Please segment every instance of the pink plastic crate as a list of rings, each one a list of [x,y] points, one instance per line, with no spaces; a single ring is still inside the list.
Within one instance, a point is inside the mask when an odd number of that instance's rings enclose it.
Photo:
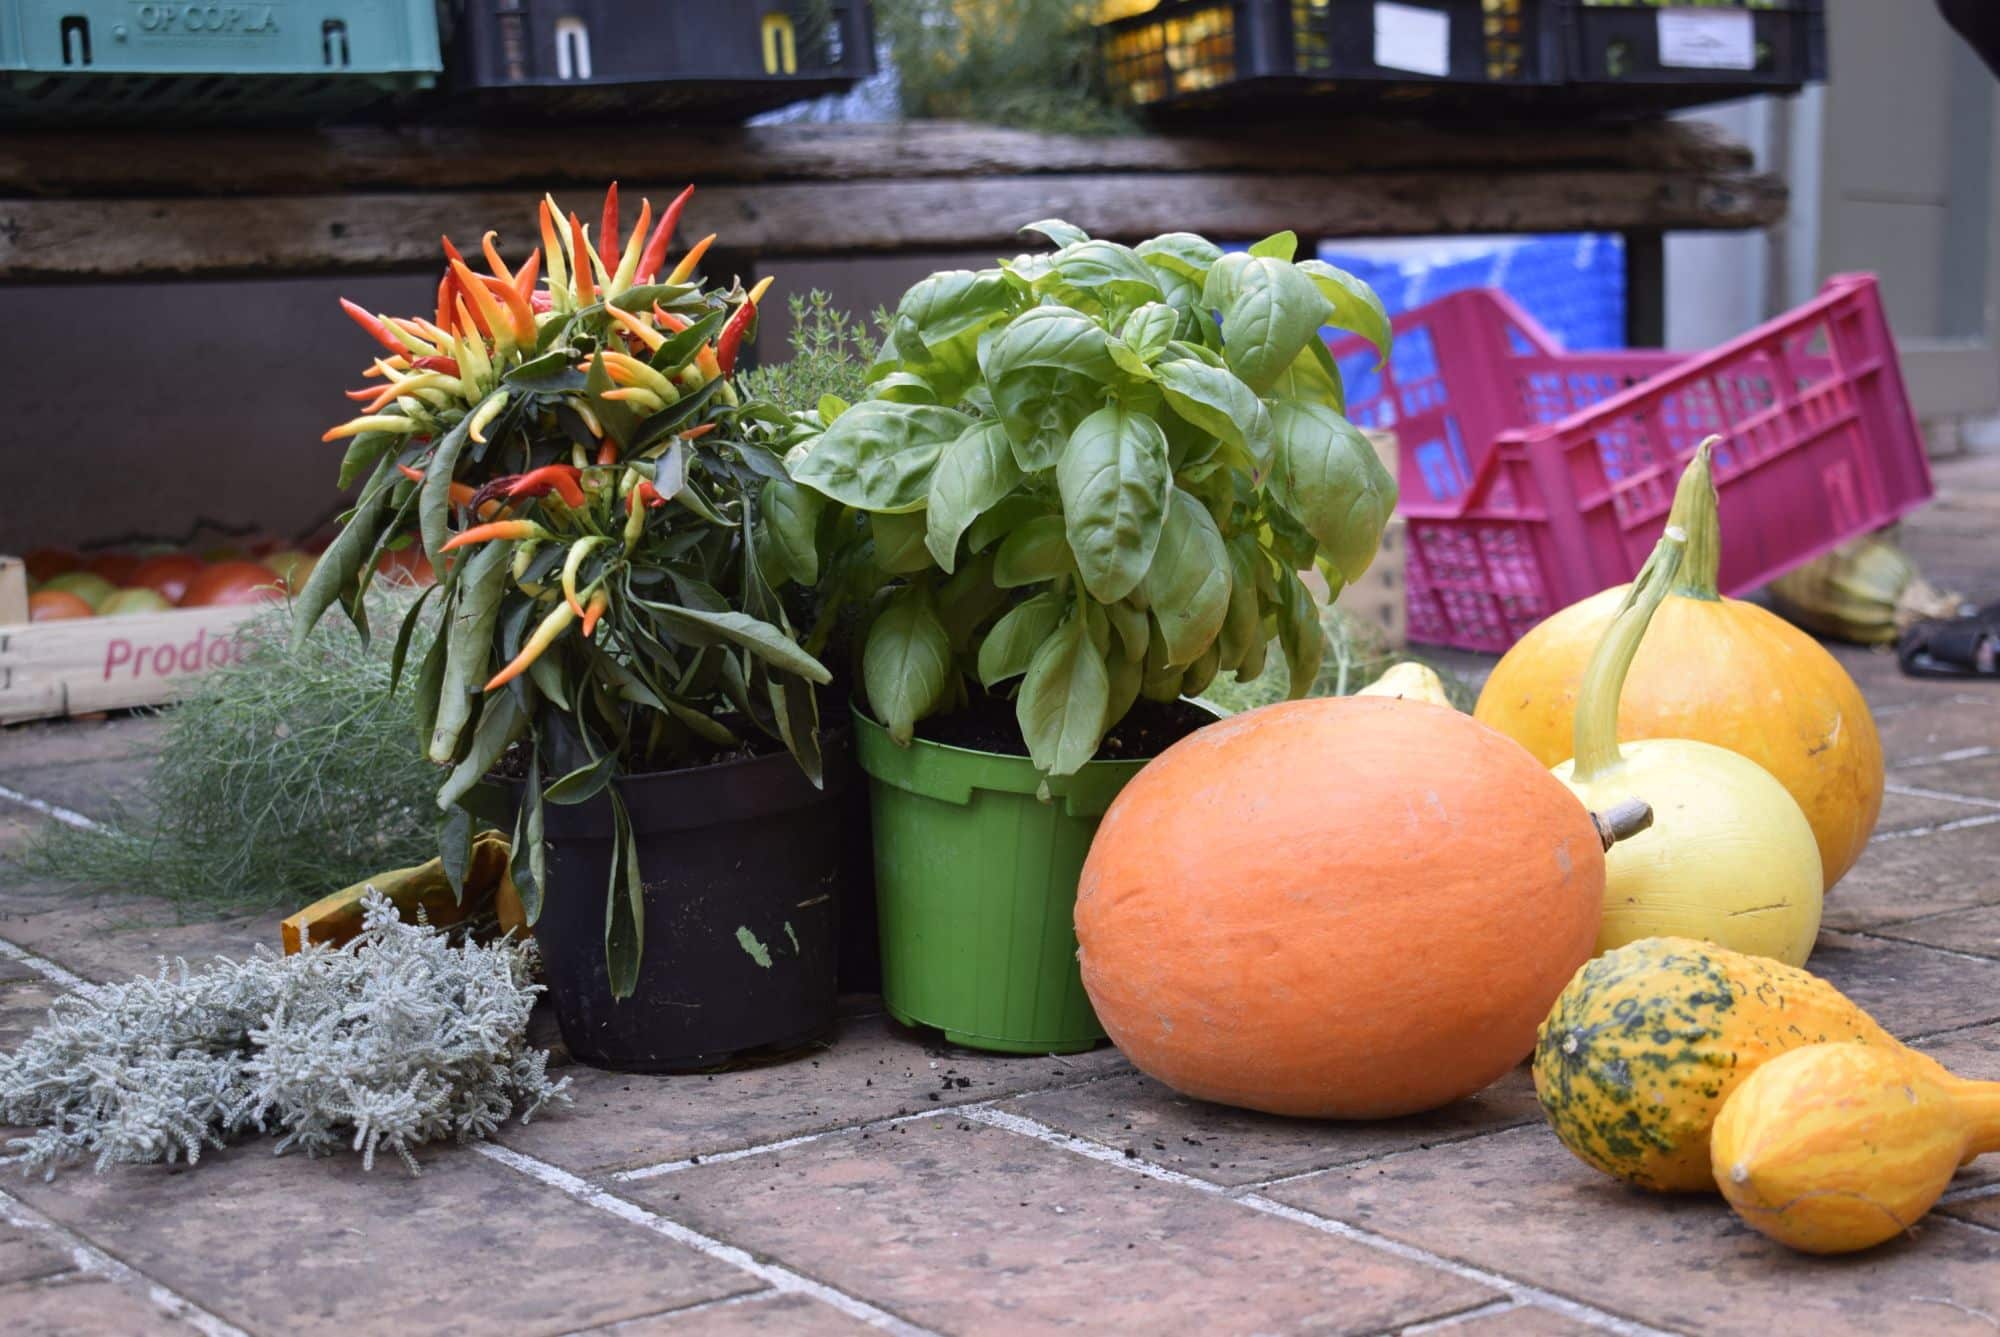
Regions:
[[[1377,370],[1375,352],[1358,338],[1334,342],[1355,423],[1396,431],[1400,444],[1400,513],[1407,517],[1409,635],[1414,641],[1501,652],[1549,613],[1635,575],[1660,534],[1679,474],[1703,438],[1721,435],[1713,460],[1723,529],[1722,589],[1740,595],[1842,542],[1887,524],[1933,495],[1929,469],[1873,275],[1830,278],[1816,299],[1726,344],[1698,355],[1653,351],[1567,353],[1497,289],[1461,292],[1397,316],[1392,360]]]

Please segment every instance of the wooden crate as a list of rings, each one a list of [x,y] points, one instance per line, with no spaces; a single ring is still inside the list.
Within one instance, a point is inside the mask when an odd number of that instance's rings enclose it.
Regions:
[[[203,672],[242,657],[242,624],[260,610],[260,604],[36,623],[0,621],[0,724],[165,703]],[[17,559],[0,559],[0,612],[13,607],[10,582],[25,610],[25,576]]]

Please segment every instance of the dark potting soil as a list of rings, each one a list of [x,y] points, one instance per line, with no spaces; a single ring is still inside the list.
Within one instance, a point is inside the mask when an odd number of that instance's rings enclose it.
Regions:
[[[991,695],[975,695],[964,709],[922,720],[916,727],[917,737],[948,746],[1012,756],[1029,755],[1017,720],[1014,701]],[[1105,738],[1097,755],[1099,759],[1150,759],[1193,732],[1217,720],[1213,712],[1185,701],[1161,703],[1141,698]]]

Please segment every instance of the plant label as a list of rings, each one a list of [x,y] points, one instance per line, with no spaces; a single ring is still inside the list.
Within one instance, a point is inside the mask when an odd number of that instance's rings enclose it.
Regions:
[[[1444,12],[1408,4],[1383,1],[1374,6],[1374,61],[1378,66],[1442,78],[1449,74],[1450,17]]]
[[[1747,10],[1686,9],[1662,9],[1657,16],[1658,40],[1661,65],[1676,68],[1750,70],[1755,67],[1753,15]]]

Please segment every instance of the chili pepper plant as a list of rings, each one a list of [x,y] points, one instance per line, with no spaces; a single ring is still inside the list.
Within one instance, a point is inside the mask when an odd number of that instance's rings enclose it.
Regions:
[[[477,269],[449,240],[434,313],[404,319],[343,305],[380,348],[354,398],[363,412],[325,435],[348,443],[339,482],[361,484],[357,502],[297,601],[294,635],[302,637],[335,601],[365,628],[363,597],[382,551],[419,541],[437,572],[443,630],[416,669],[420,737],[432,762],[451,767],[437,795],[447,867],[462,867],[471,839],[476,787],[511,755],[527,782],[514,821],[513,874],[531,924],[540,916],[546,880],[543,806],[610,797],[616,831],[604,942],[612,995],[628,997],[635,987],[644,932],[638,857],[619,779],[783,746],[817,785],[821,765],[815,685],[829,674],[796,643],[788,610],[753,561],[760,484],[784,476],[779,456],[730,427],[736,354],[755,323],[764,287],[705,287],[696,270],[714,236],[701,238],[669,268],[666,255],[691,187],[654,219],[649,201],[622,240],[616,184],[606,196],[597,233],[546,197],[540,205],[541,246],[511,267],[488,231]],[[397,642],[398,674],[418,615],[413,610]]]
[[[1199,695],[1220,672],[1255,680],[1274,640],[1287,661],[1292,695],[1308,692],[1324,652],[1318,606],[1298,573],[1318,563],[1334,592],[1369,566],[1395,502],[1396,485],[1361,432],[1344,417],[1341,378],[1320,334],[1327,323],[1367,335],[1387,357],[1391,330],[1381,303],[1363,282],[1314,258],[1295,262],[1296,238],[1283,232],[1237,254],[1183,232],[1125,247],[1054,220],[1032,225],[1055,250],[926,277],[903,296],[860,402],[824,398],[811,412],[767,415],[764,428],[787,446],[791,482],[766,483],[774,575],[819,581],[827,607],[865,608],[861,683],[867,706],[897,742],[908,744],[919,720],[965,706],[980,692],[1012,691],[1018,725],[1033,763],[1046,777],[1075,774],[1141,697],[1162,702]],[[825,519],[830,502],[849,522]]]

